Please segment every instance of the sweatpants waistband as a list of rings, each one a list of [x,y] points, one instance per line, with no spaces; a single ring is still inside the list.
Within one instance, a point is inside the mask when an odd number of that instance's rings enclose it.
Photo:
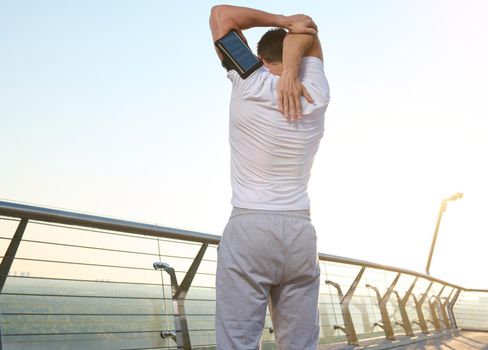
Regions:
[[[278,215],[290,217],[296,217],[305,219],[310,221],[310,210],[270,210],[249,209],[245,208],[233,207],[230,218],[232,218],[243,215],[258,215],[262,214],[267,215]]]

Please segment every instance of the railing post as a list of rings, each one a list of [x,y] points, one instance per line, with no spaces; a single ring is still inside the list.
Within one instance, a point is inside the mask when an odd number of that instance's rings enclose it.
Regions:
[[[195,275],[202,260],[208,245],[207,243],[203,243],[193,262],[180,285],[178,284],[174,268],[165,263],[157,262],[153,264],[155,269],[163,269],[170,275],[171,281],[175,328],[175,335],[167,331],[162,331],[160,335],[164,338],[169,336],[173,337],[176,341],[178,349],[191,350],[191,342],[189,334],[188,324],[186,316],[185,303],[186,296]]]
[[[437,305],[437,299],[435,295],[430,297],[428,301],[429,303],[429,308],[431,313],[432,319],[432,324],[433,324],[436,331],[440,330],[440,326],[439,319],[437,315],[436,307]],[[434,300],[432,303],[432,299]]]
[[[11,267],[16,255],[19,246],[26,228],[29,219],[22,218],[10,243],[0,265],[0,295],[2,291],[7,278]]]
[[[26,227],[28,223],[28,219],[22,218],[17,227],[16,231],[13,236],[1,262],[0,267],[0,295],[1,295],[7,278],[16,255],[19,246],[22,240],[23,235]],[[1,331],[1,325],[0,328],[0,350],[2,350],[2,345],[3,341]]]
[[[454,289],[452,289],[449,295],[446,297],[441,298],[441,310],[446,328],[452,328],[449,315],[449,301],[454,291]],[[443,299],[446,301],[442,302],[442,300]]]
[[[399,272],[383,297],[380,294],[378,288],[368,284],[367,283],[366,287],[373,289],[376,293],[377,298],[381,314],[382,323],[375,323],[383,329],[385,333],[386,339],[391,340],[395,340],[394,334],[390,319],[388,314],[387,305],[388,301],[395,286],[401,275]]]
[[[439,303],[440,299],[439,295],[443,293],[446,286],[442,286],[441,290],[438,295],[432,295],[429,299],[429,306],[430,312],[432,316],[432,324],[433,324],[436,331],[440,330],[441,328],[441,324],[439,318],[439,306],[438,301]],[[434,300],[432,303],[432,299]]]
[[[458,288],[456,293],[452,301],[449,306],[449,313],[451,317],[452,323],[453,328],[458,328],[453,308],[461,292],[461,289]]]
[[[442,312],[442,317],[444,317],[444,322],[446,323],[446,327],[451,328],[453,328],[453,326],[451,322],[451,318],[449,314],[449,308],[450,302],[452,295],[454,292],[454,288],[452,288],[451,291],[447,297],[445,297],[441,298],[445,300],[442,304],[441,302]]]
[[[359,345],[357,336],[351,314],[349,309],[349,305],[355,291],[364,272],[366,268],[362,267],[349,289],[345,295],[343,295],[341,288],[339,284],[329,280],[326,280],[325,283],[333,286],[337,289],[340,300],[341,308],[344,321],[344,327],[337,325],[334,326],[334,329],[340,329],[345,333],[347,338],[348,344],[353,345]]]
[[[395,291],[402,319],[402,323],[400,323],[396,322],[403,327],[407,336],[414,336],[413,330],[406,310],[406,306],[418,279],[419,278],[415,278],[415,279],[410,287],[404,296],[403,299],[400,297],[399,293]]]
[[[436,301],[434,304],[434,308],[437,312],[437,317],[439,326],[440,328],[440,323],[442,322],[444,326],[445,329],[450,328],[449,320],[448,319],[447,314],[444,309],[442,301],[441,296],[445,289],[445,285],[444,285],[438,294],[434,297]]]
[[[429,333],[428,330],[427,324],[425,318],[423,314],[422,307],[423,303],[424,303],[429,291],[431,288],[433,284],[433,282],[431,282],[424,293],[418,301],[414,294],[413,296],[414,300],[418,317],[419,318],[418,323],[421,329],[422,333],[427,334]]]

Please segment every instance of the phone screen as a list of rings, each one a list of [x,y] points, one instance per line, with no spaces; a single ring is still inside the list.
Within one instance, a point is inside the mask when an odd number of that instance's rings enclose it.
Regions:
[[[224,45],[231,55],[236,59],[238,64],[246,71],[250,69],[260,62],[256,56],[252,52],[249,48],[239,36],[236,32],[232,31],[220,40]]]

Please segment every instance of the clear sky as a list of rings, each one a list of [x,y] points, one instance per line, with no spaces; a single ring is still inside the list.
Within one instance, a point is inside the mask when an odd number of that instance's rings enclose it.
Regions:
[[[10,200],[220,234],[230,213],[229,151],[227,135],[230,86],[213,50],[207,19],[213,1],[109,0],[1,0],[0,9],[0,199]],[[441,199],[463,191],[464,199],[449,204],[442,223],[430,272],[435,276],[473,288],[488,288],[485,266],[488,228],[487,218],[488,88],[488,47],[486,43],[488,2],[481,0],[382,0],[282,1],[243,1],[234,3],[283,14],[306,13],[315,18],[325,53],[325,68],[331,87],[331,102],[326,115],[326,132],[314,165],[310,187],[312,217],[319,236],[319,251],[424,271]],[[245,34],[253,47],[263,30],[254,28]]]

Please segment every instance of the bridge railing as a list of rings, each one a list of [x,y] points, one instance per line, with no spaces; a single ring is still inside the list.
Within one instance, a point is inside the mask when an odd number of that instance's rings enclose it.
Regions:
[[[0,333],[0,349],[137,349],[214,349],[215,275],[219,236],[127,221],[0,201]],[[488,313],[485,291],[473,291],[412,271],[319,253],[322,277],[320,295],[321,344],[344,342],[357,345],[360,340],[380,336],[392,340],[398,336],[449,331],[456,326],[484,330]],[[268,315],[262,337],[263,349],[274,349],[272,325]]]
[[[460,295],[454,307],[454,312],[456,316],[457,325],[458,327],[466,330],[483,331],[488,332],[488,290],[465,289]]]

